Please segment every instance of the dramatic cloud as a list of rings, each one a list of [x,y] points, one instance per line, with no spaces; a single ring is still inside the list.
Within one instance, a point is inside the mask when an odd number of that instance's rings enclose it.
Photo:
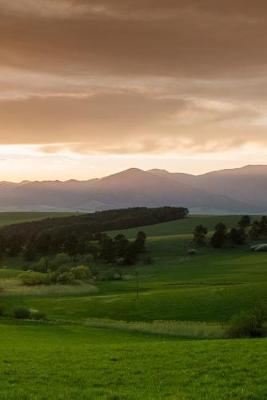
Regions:
[[[0,144],[36,144],[45,152],[55,152],[67,149],[77,153],[96,154],[148,153],[212,152],[254,144],[267,146],[266,132],[267,124],[267,55],[265,50],[267,29],[267,3],[259,0],[251,2],[243,0],[216,2],[209,0],[104,0],[100,1],[64,0],[0,0]]]

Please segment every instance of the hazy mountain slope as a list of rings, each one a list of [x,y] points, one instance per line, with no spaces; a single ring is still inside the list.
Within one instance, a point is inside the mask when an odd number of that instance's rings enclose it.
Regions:
[[[221,194],[252,205],[261,209],[267,210],[267,166],[251,166],[249,165],[241,168],[216,171],[197,176],[193,175],[176,173],[169,173],[168,171],[160,170],[151,170],[152,173],[162,176],[169,176],[176,180],[185,184],[189,184],[196,188],[208,191],[211,193]]]
[[[70,180],[65,182],[57,181],[32,182],[26,181],[19,183],[0,182],[0,210],[34,210],[38,211],[47,210],[74,210],[91,211],[107,209],[140,206],[154,207],[159,206],[183,206],[205,212],[216,209],[217,210],[238,212],[253,211],[260,211],[264,209],[267,196],[267,167],[246,167],[241,169],[215,172],[198,176],[188,174],[172,173],[162,170],[145,171],[134,168],[99,179],[84,181]]]
[[[151,169],[153,170],[149,170],[149,172],[155,175],[161,176],[166,178],[173,179],[178,182],[182,184],[189,185],[196,188],[199,188],[198,181],[199,176],[190,174],[182,173],[170,172],[166,170],[158,169]]]
[[[4,210],[8,209],[13,210],[45,210],[49,209],[54,210],[75,210],[80,208],[84,203],[88,205],[88,192],[96,180],[82,181],[73,181],[73,180],[64,182],[58,181],[28,182],[24,182],[10,186],[5,185],[4,190],[3,191],[0,183],[0,210]]]
[[[228,196],[230,195],[236,199],[260,206],[267,210],[267,166],[248,166],[238,169],[236,169],[217,171],[206,174],[199,177],[199,183],[197,187],[206,188],[215,193],[223,193]]]
[[[120,173],[98,180],[94,186],[93,197],[102,203],[109,197],[110,202],[115,206],[122,206],[120,207],[141,205],[146,206],[152,206],[186,204],[187,207],[198,207],[209,208],[214,206],[217,203],[219,207],[232,209],[247,208],[248,206],[242,202],[238,202],[225,196],[210,194],[205,191],[176,181],[172,179],[153,174],[137,169],[130,169]]]

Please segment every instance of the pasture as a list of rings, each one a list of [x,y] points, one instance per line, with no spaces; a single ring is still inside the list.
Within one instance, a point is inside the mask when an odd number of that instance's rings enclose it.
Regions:
[[[266,373],[267,365],[267,348],[265,340],[182,340],[161,336],[124,332],[110,329],[88,328],[76,325],[21,322],[21,323],[6,322],[1,324],[1,334],[0,349],[1,353],[0,370],[1,399],[6,400],[50,399],[61,400],[87,400],[91,399],[112,400],[159,400],[163,399],[170,400],[182,399],[187,400],[211,399],[216,400],[228,399],[235,400],[261,400],[265,398],[267,383]]]
[[[221,400],[225,399],[260,400],[265,398],[267,390],[267,343],[266,339],[240,340],[222,339],[223,328],[231,317],[243,310],[248,310],[258,304],[267,305],[267,253],[252,253],[247,246],[230,249],[201,248],[196,256],[189,256],[187,251],[191,244],[193,226],[202,223],[212,231],[215,225],[222,221],[230,228],[238,222],[240,216],[193,216],[186,219],[142,228],[148,235],[147,246],[153,258],[153,264],[119,267],[125,279],[117,281],[100,281],[90,285],[72,286],[58,286],[26,288],[20,284],[18,277],[21,272],[21,260],[4,261],[8,268],[0,268],[0,302],[10,314],[15,307],[24,306],[47,313],[48,321],[40,322],[17,322],[3,317],[0,324],[1,337],[0,348],[2,358],[0,363],[1,399],[141,399]],[[122,231],[131,239],[141,228]],[[91,266],[100,269],[119,268],[100,264]]]

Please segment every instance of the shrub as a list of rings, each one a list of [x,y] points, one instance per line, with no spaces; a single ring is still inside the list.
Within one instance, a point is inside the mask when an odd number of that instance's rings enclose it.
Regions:
[[[30,319],[31,317],[31,311],[27,308],[23,307],[19,307],[15,309],[13,313],[14,318],[19,319]]]
[[[62,284],[70,284],[74,283],[75,279],[75,278],[72,272],[63,272],[58,275],[57,274],[56,282]]]
[[[49,265],[50,269],[54,271],[59,269],[60,267],[68,265],[71,265],[72,261],[72,259],[68,254],[64,253],[58,253],[53,259],[50,263]]]
[[[238,315],[234,316],[230,321],[228,328],[226,330],[226,336],[230,338],[245,338],[243,337],[251,338],[260,337],[264,336],[265,332],[264,326],[265,316],[265,312],[260,308],[246,312],[242,312]]]
[[[33,268],[34,270],[35,271],[44,273],[48,271],[49,263],[47,258],[45,257],[41,257],[37,263],[35,264]]]
[[[71,269],[71,273],[72,273],[75,279],[80,280],[86,280],[90,278],[91,274],[90,268],[89,267],[84,265],[79,265],[81,266],[74,267]]]
[[[47,274],[42,273],[38,272],[26,272],[19,275],[19,278],[24,285],[31,286],[49,284],[50,282],[49,275]]]
[[[59,267],[55,272],[56,274],[60,274],[66,272],[70,272],[71,268],[71,266],[69,265],[63,265]]]

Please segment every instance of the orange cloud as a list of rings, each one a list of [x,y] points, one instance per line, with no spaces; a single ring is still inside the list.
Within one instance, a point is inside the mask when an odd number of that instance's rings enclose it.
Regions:
[[[267,3],[260,1],[225,1],[220,3],[209,0],[180,0],[104,0],[100,1],[66,0],[15,0],[11,2],[0,0],[0,144],[38,144],[45,152],[59,152],[63,150],[89,154],[128,154],[141,153],[150,154],[190,152],[213,152],[255,143],[266,146],[267,79],[265,69],[267,58],[265,50]]]

